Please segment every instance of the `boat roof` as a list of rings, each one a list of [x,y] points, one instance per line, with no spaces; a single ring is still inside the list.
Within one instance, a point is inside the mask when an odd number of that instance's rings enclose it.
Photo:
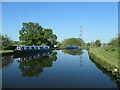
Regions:
[[[16,46],[19,47],[50,47],[48,46]]]

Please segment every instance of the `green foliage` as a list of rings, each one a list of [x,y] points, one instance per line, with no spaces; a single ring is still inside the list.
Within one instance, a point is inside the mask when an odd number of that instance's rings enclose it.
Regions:
[[[53,33],[52,29],[44,29],[41,25],[40,27],[39,23],[27,22],[29,23],[23,23],[22,28],[19,32],[20,36],[19,38],[21,42],[22,40],[22,44],[29,45],[34,45],[32,44],[37,45],[41,45],[42,44],[47,45],[56,44],[57,40],[56,42],[57,38],[58,37],[54,34]]]
[[[13,45],[13,41],[6,35],[0,35],[0,42],[1,40],[0,45],[0,49],[4,49],[8,48],[8,47]]]
[[[118,51],[118,50],[120,46],[120,33],[119,35],[111,40],[108,44],[109,47],[106,48],[106,52],[107,51],[113,52],[117,50]],[[118,52],[117,52],[117,53],[118,53]]]
[[[101,40],[97,40],[95,41],[96,47],[100,47],[101,45]]]
[[[90,47],[95,47],[96,46],[94,42],[90,42],[85,44],[87,45],[85,46]]]
[[[57,45],[58,47],[62,47],[62,43],[58,43]]]
[[[91,43],[87,43],[87,46],[92,46],[92,44]]]
[[[20,37],[19,36],[20,41],[23,41],[22,44],[29,45],[38,44],[42,44],[40,43],[44,40],[41,39],[43,39],[43,35],[41,34],[43,34],[43,30],[42,26],[41,26],[37,23],[27,22],[29,23],[23,23],[22,26],[23,26],[21,30],[19,31]]]
[[[114,47],[118,47],[118,44],[120,44],[120,35],[118,35],[118,36],[112,39],[108,44],[109,46]]]
[[[79,38],[67,38],[69,39],[64,39],[60,44],[59,42],[58,46],[65,47],[68,45],[75,45],[80,46],[84,46],[85,44],[83,40]]]
[[[53,33],[52,29],[44,29],[44,43],[46,43],[48,45],[52,45],[57,44],[57,36],[54,34]]]
[[[20,45],[20,41],[14,41],[13,44],[13,46],[19,46]]]
[[[13,52],[13,50],[0,50],[0,53],[6,53]]]

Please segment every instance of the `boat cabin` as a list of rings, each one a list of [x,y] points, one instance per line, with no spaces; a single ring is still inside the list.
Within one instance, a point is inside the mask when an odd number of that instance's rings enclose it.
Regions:
[[[50,47],[48,46],[17,46],[16,50],[20,51],[27,50],[41,50],[46,49],[50,49]]]

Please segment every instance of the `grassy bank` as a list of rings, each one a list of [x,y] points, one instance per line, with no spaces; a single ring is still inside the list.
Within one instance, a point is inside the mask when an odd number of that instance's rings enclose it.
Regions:
[[[0,50],[0,53],[9,53],[13,52],[13,50]]]
[[[118,69],[118,49],[113,50],[109,50],[105,47],[100,47],[98,48],[93,48],[89,49],[89,55],[92,60],[94,60],[94,62],[95,62],[103,68],[110,72],[111,74],[116,76],[117,79],[119,75],[118,75],[120,71]]]

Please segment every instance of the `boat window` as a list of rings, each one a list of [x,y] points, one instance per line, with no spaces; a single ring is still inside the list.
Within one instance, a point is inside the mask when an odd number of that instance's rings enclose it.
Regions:
[[[38,47],[35,48],[38,49]]]
[[[26,48],[29,50],[29,47]]]
[[[29,47],[29,49],[32,49],[32,47]]]
[[[31,48],[34,49],[34,47]]]
[[[40,49],[43,49],[43,47],[40,47]]]
[[[24,47],[22,47],[22,50],[24,50]]]

